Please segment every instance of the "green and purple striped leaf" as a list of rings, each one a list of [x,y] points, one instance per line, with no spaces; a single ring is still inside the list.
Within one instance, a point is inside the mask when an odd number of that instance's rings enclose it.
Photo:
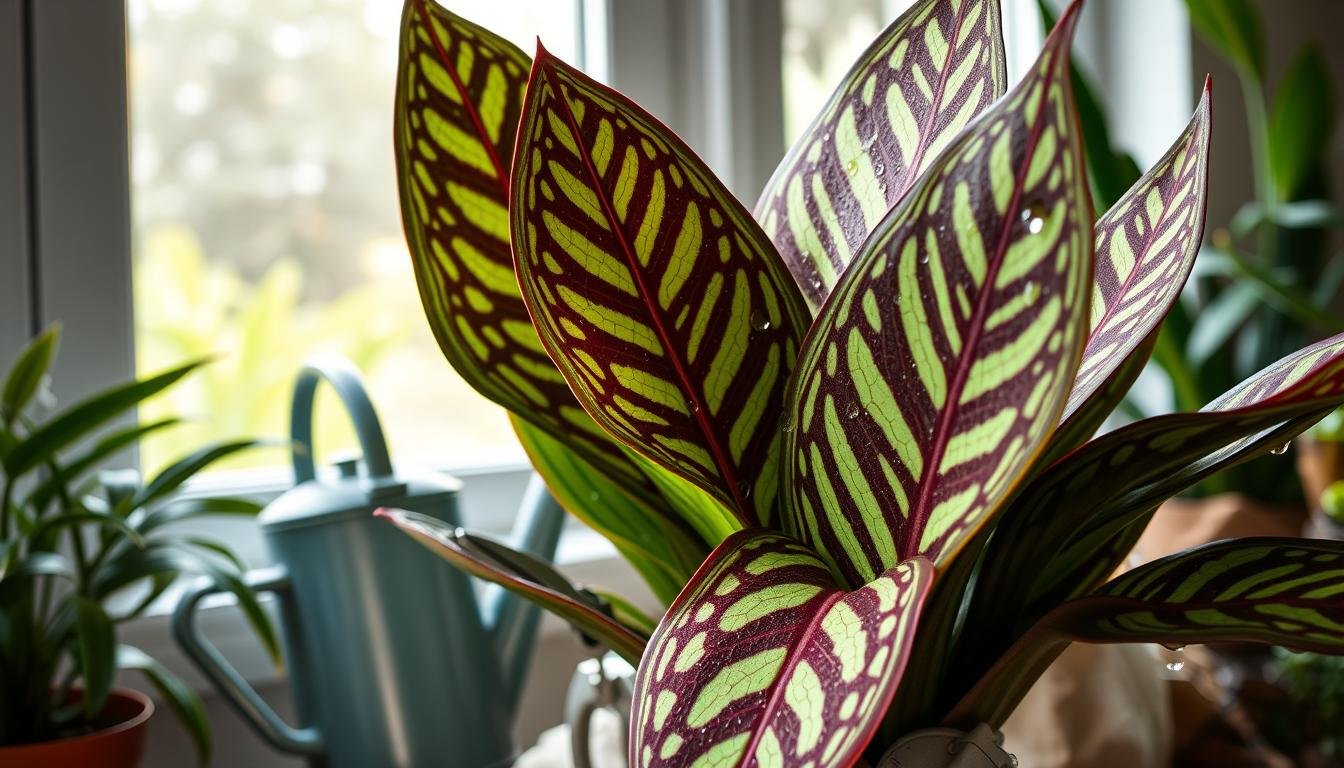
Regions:
[[[926,555],[941,567],[1010,494],[1056,426],[1077,369],[1085,339],[1093,252],[1092,210],[1070,96],[1068,48],[1077,14],[1076,5],[1062,20],[1026,80],[949,147],[911,193],[883,222],[827,301],[806,344],[792,383],[786,450],[787,530],[829,557],[850,584],[862,584],[909,556]]]
[[[1105,584],[1095,594],[1065,603],[1046,616],[1005,655],[948,718],[951,723],[1002,722],[1036,678],[1071,640],[1098,643],[1147,642],[1173,646],[1218,642],[1256,642],[1330,654],[1344,654],[1344,543],[1333,541],[1246,538],[1210,544],[1146,564]]]
[[[1137,182],[1095,225],[1095,281],[1092,298],[1091,331],[1076,380],[1065,409],[1063,422],[1052,442],[1052,450],[1067,450],[1085,441],[1108,415],[1137,376],[1150,351],[1144,348],[1179,295],[1193,266],[1204,232],[1211,123],[1211,86],[1208,80],[1192,122],[1162,159]]]
[[[795,143],[766,186],[755,211],[812,307],[821,305],[868,236],[942,151],[976,116],[1004,93],[1006,86],[1005,60],[998,0],[921,0],[885,30],[856,62],[813,123]]]
[[[1344,337],[1343,333],[1294,353],[1240,384],[1200,412],[1167,415],[1139,421],[1097,438],[1059,461],[1031,482],[1003,515],[982,564],[972,617],[990,627],[1028,624],[1060,600],[1087,592],[1114,572],[1137,539],[1153,510],[1163,501],[1214,472],[1283,444],[1344,401]],[[1040,564],[1028,573],[1021,569],[1023,561]]]
[[[519,440],[531,463],[559,504],[569,513],[603,535],[641,575],[664,605],[674,599],[709,552],[709,548],[681,521],[652,507],[649,502],[632,496],[607,478],[565,445],[542,430],[514,416],[511,420]]]
[[[589,637],[600,642],[633,664],[639,663],[648,639],[637,631],[620,623],[559,579],[543,580],[516,567],[518,562],[529,562],[532,558],[522,553],[512,553],[518,560],[498,558],[491,553],[509,551],[502,545],[490,541],[488,550],[469,542],[481,540],[436,518],[403,510],[382,508],[374,514],[385,519],[458,568],[474,576],[499,585],[565,620]]]
[[[854,592],[838,586],[823,560],[790,538],[766,530],[747,530],[730,537],[710,557],[664,617],[638,670],[632,708],[630,765],[642,768],[688,766],[849,766],[860,756],[886,709],[909,658],[912,636],[934,571],[930,563],[922,558],[901,563]]]
[[[404,228],[428,321],[447,360],[474,389],[552,435],[633,496],[659,505],[658,493],[645,476],[580,407],[541,344],[519,292],[508,231],[508,184],[516,136],[531,60],[508,41],[449,12],[431,0],[406,0],[403,13],[394,134]]]
[[[516,265],[525,300],[547,350],[590,415],[620,441],[717,497],[748,526],[769,520],[776,495],[781,440],[778,425],[785,383],[809,320],[807,308],[769,240],[736,200],[680,139],[637,105],[538,48],[520,130],[510,209]]]

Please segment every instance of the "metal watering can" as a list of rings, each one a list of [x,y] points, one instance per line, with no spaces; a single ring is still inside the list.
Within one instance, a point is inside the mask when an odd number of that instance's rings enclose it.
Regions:
[[[296,381],[291,426],[296,485],[262,511],[259,520],[275,566],[247,573],[247,582],[256,590],[277,596],[288,677],[302,726],[286,724],[200,632],[193,621],[203,598],[222,590],[209,576],[190,587],[177,606],[171,625],[177,642],[245,721],[278,750],[308,757],[311,765],[338,768],[415,768],[446,765],[480,768],[510,765],[516,755],[510,730],[529,663],[539,617],[535,608],[494,587],[481,600],[468,577],[371,513],[380,506],[405,508],[459,525],[457,502],[460,481],[443,475],[394,473],[375,412],[353,365],[341,358],[310,361]],[[313,397],[323,379],[334,388],[354,422],[364,458],[338,462],[339,478],[317,479],[311,450]],[[555,553],[564,514],[534,475],[519,513],[512,546],[548,559]]]

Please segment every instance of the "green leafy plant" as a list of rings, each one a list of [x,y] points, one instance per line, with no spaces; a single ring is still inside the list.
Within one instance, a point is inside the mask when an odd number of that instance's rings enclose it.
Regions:
[[[1001,724],[1042,669],[1071,641],[1191,643],[1239,639],[1340,653],[1340,543],[1246,539],[1181,553],[1112,578],[1160,501],[1219,470],[1275,449],[1344,401],[1344,335],[1292,353],[1196,411],[1151,418],[1089,440],[1144,366],[1192,267],[1203,232],[1212,92],[1167,155],[1096,219],[1071,82],[1069,48],[1080,5],[1069,7],[1022,82],[1008,90],[997,1],[922,0],[873,42],[771,179],[752,217],[683,142],[644,110],[538,47],[536,59],[426,0],[405,3],[395,132],[404,221],[428,318],[449,361],[482,392],[510,410],[535,466],[568,509],[608,536],[670,605],[654,632],[535,560],[409,512],[380,513],[460,567],[524,593],[639,665],[631,737],[631,765],[844,765],[879,756],[902,733],[935,725]]]
[[[1229,221],[1216,228],[1179,303],[1172,307],[1152,356],[1169,384],[1168,397],[1177,410],[1191,410],[1316,336],[1344,331],[1344,317],[1332,310],[1344,281],[1344,260],[1330,250],[1328,233],[1344,224],[1344,215],[1329,198],[1327,153],[1335,123],[1332,84],[1322,54],[1313,45],[1304,46],[1295,56],[1269,99],[1262,26],[1257,9],[1248,0],[1185,0],[1193,23],[1201,38],[1232,67],[1242,88],[1256,196]],[[1095,199],[1103,206],[1110,206],[1141,174],[1132,159],[1109,144],[1104,106],[1080,73],[1074,75]],[[1251,462],[1207,479],[1198,486],[1201,492],[1232,490],[1270,501],[1296,501],[1300,492],[1292,477],[1272,462]],[[1130,402],[1132,414],[1142,415],[1142,402]],[[1049,24],[1051,9],[1041,0],[1042,16]]]
[[[174,525],[206,515],[256,515],[259,505],[240,498],[173,498],[195,474],[216,461],[253,447],[256,441],[240,440],[205,446],[169,465],[146,483],[120,472],[96,475],[101,466],[145,437],[175,426],[175,418],[126,427],[117,424],[142,401],[169,388],[200,367],[204,361],[191,362],[155,375],[110,388],[42,418],[39,395],[58,346],[59,330],[53,327],[33,340],[12,365],[0,396],[0,621],[0,746],[27,744],[84,733],[95,726],[119,670],[141,670],[192,735],[203,763],[210,753],[210,730],[200,701],[187,685],[140,649],[116,643],[117,626],[139,616],[183,574],[209,573],[235,595],[243,612],[278,664],[278,641],[266,614],[241,578],[243,563],[222,543],[186,532]]]

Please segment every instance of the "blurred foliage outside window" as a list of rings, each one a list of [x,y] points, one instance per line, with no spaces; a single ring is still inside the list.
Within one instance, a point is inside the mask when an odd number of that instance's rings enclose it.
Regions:
[[[477,466],[520,460],[522,455],[503,412],[477,395],[445,363],[427,327],[402,234],[392,149],[391,120],[401,3],[397,0],[128,0],[136,370],[148,374],[200,355],[218,355],[216,363],[140,410],[143,421],[181,413],[192,421],[142,445],[141,466],[148,472],[205,441],[247,435],[286,436],[292,383],[304,359],[319,351],[347,355],[363,370],[395,459],[444,466]],[[573,62],[578,46],[578,0],[439,0],[459,14],[504,33],[529,52],[538,33],[552,51]],[[354,448],[353,434],[333,395],[319,395],[316,440],[328,453]],[[232,470],[284,464],[285,453],[250,452],[228,465]]]

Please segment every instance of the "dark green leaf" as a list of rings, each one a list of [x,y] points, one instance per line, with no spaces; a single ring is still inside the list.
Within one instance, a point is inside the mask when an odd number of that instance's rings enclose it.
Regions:
[[[107,700],[117,669],[115,654],[115,635],[113,625],[100,603],[83,596],[76,596],[72,600],[75,610],[79,671],[85,686],[83,709],[86,717],[91,718],[99,714]]]
[[[33,339],[22,351],[11,368],[0,392],[0,416],[7,427],[25,408],[36,393],[53,360],[60,339],[60,325],[54,325]]]
[[[1257,12],[1250,0],[1185,0],[1193,25],[1208,44],[1234,64],[1243,74],[1258,78],[1263,76],[1265,56],[1263,36]]]
[[[137,530],[146,535],[163,526],[205,516],[231,516],[254,517],[261,511],[263,505],[247,499],[223,497],[213,498],[191,498],[172,502],[156,509],[132,516],[131,523]]]
[[[33,539],[40,539],[44,534],[66,528],[71,528],[83,525],[97,526],[119,534],[136,547],[143,547],[145,542],[141,534],[120,518],[103,512],[89,511],[70,511],[47,517],[37,521],[27,535]]]
[[[1281,200],[1290,200],[1320,170],[1334,126],[1334,105],[1328,65],[1319,49],[1308,45],[1294,58],[1278,87],[1270,116],[1269,133],[1269,158],[1275,186]]]
[[[154,376],[120,385],[99,393],[71,407],[36,429],[9,451],[3,458],[3,466],[9,477],[17,477],[51,459],[55,454],[146,399],[169,387],[208,361],[204,359],[185,364]]]
[[[178,418],[169,418],[112,432],[96,441],[92,446],[69,461],[58,467],[59,471],[44,478],[29,494],[23,505],[36,509],[43,509],[67,487],[78,480],[84,473],[98,466],[122,450],[141,441],[146,436],[180,423]]]
[[[215,444],[204,447],[179,460],[162,471],[142,489],[131,496],[120,505],[123,516],[134,509],[148,505],[170,494],[200,471],[214,462],[236,453],[259,446],[263,442],[255,439],[246,439]]]
[[[1228,341],[1254,313],[1261,305],[1260,295],[1256,288],[1245,282],[1230,285],[1213,299],[1197,316],[1186,344],[1186,356],[1193,365],[1198,366],[1205,364],[1211,356],[1224,348]]]

